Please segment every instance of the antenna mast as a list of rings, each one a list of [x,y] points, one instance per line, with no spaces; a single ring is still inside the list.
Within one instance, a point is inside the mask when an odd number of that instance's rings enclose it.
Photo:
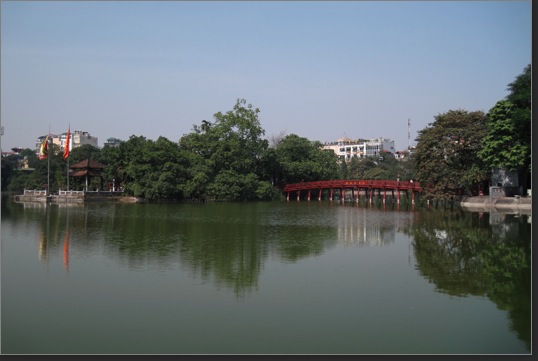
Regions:
[[[410,150],[410,126],[411,128],[410,118],[408,118],[408,150]]]

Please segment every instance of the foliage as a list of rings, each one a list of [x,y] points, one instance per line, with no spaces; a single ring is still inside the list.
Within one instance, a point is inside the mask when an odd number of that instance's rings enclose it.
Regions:
[[[412,158],[417,178],[425,189],[425,196],[437,199],[452,199],[457,192],[461,190],[469,192],[473,184],[479,183],[488,179],[489,171],[485,164],[476,156],[482,145],[482,140],[486,134],[486,115],[480,111],[469,112],[464,110],[451,110],[446,113],[437,115],[435,122],[430,123],[428,127],[420,131],[417,140],[417,149]]]
[[[413,239],[413,246],[418,269],[423,277],[434,284],[438,291],[454,296],[464,297],[468,295],[486,296],[500,309],[508,311],[512,324],[518,335],[530,348],[531,332],[531,234],[531,227],[524,218],[507,215],[501,224],[496,225],[489,213],[473,213],[460,210],[452,211],[421,211],[416,220],[408,229]]]
[[[399,178],[402,180],[408,180],[414,178],[413,164],[408,160],[404,160],[398,161],[391,152],[378,157],[364,157],[360,158],[354,155],[347,163],[342,162],[340,165],[340,179],[363,179],[386,180],[395,180]]]
[[[7,190],[11,180],[16,176],[16,172],[17,170],[20,157],[16,155],[10,155],[2,159],[1,166],[1,190],[3,191]]]
[[[488,114],[487,133],[484,139],[484,147],[477,155],[491,168],[504,168],[508,170],[523,172],[530,172],[531,160],[531,67],[530,63],[525,69],[508,87],[510,93],[505,100],[498,101]]]
[[[19,169],[18,160],[20,156],[13,158],[6,164],[4,159],[2,159],[2,172],[5,168],[8,173],[6,178],[7,184],[6,189],[11,193],[21,193],[26,189],[46,189],[50,182],[50,192],[56,192],[60,189],[66,189],[67,177],[67,166],[60,151],[60,146],[51,143],[48,159],[39,160],[35,154],[35,152],[28,149],[20,153],[27,157],[29,168],[34,169],[31,171],[24,171]]]
[[[80,162],[87,159],[98,160],[100,156],[100,149],[92,145],[88,144],[85,144],[78,147],[74,148],[70,151],[69,160],[69,164],[72,165]]]
[[[191,168],[191,177],[186,183],[185,192],[188,197],[193,199],[230,200],[244,200],[272,198],[276,193],[267,191],[267,180],[264,179],[267,174],[264,168],[264,158],[268,153],[268,141],[262,138],[265,132],[261,126],[258,117],[259,109],[254,108],[243,99],[238,99],[233,109],[225,113],[219,112],[214,115],[214,122],[202,121],[201,126],[193,125],[194,132],[182,137],[179,142],[180,149],[187,153]]]
[[[339,171],[336,154],[331,151],[323,150],[321,142],[317,141],[312,141],[294,134],[290,134],[283,138],[276,146],[275,151],[277,167],[276,183],[279,185],[290,183],[304,182],[320,180],[336,179],[339,175]]]
[[[340,163],[340,167],[339,172],[340,170],[340,174],[339,178],[342,179],[349,179],[349,176],[348,165],[346,161],[341,161]]]
[[[187,176],[187,166],[178,145],[163,137],[159,137],[156,141],[148,140],[144,137],[132,135],[128,141],[123,142],[116,148],[105,147],[101,155],[100,160],[107,163],[105,174],[108,179],[114,179],[117,186],[121,186],[128,194],[149,199],[183,199],[182,185]]]
[[[519,109],[531,109],[532,86],[531,65],[532,64],[528,64],[525,68],[522,74],[518,75],[512,83],[508,84],[507,89],[511,92],[506,98],[515,105]],[[528,120],[526,117],[524,121]]]
[[[72,149],[67,160],[63,159],[61,149],[57,146],[52,147],[50,161],[50,187],[52,192],[67,188],[67,166],[90,158],[105,165],[103,172],[103,185],[98,177],[91,178],[90,189],[102,188],[108,190],[114,185],[116,190],[121,189],[125,194],[153,200],[232,201],[281,199],[283,195],[280,189],[285,183],[333,179],[340,178],[340,171],[335,152],[324,150],[320,141],[312,141],[294,134],[288,135],[282,132],[268,140],[264,138],[265,132],[259,121],[259,109],[239,98],[232,110],[215,114],[212,122],[204,120],[198,125],[193,125],[193,131],[182,136],[177,143],[161,137],[154,141],[141,136],[133,135],[116,147],[106,146],[101,149],[90,145],[85,145]],[[21,193],[25,189],[45,189],[47,182],[48,161],[37,159],[34,151],[26,150],[33,172],[20,172],[15,169],[16,160],[3,159],[3,186],[8,183],[10,192]],[[350,177],[369,177],[383,179],[395,179],[401,165],[391,156],[380,159],[355,159],[348,165]],[[81,190],[85,188],[84,180],[70,178],[70,190]]]
[[[505,168],[509,170],[518,170],[530,164],[530,132],[527,139],[520,137],[518,128],[514,119],[515,106],[509,101],[505,100],[501,100],[489,111],[487,124],[488,132],[484,139],[484,147],[478,152],[478,156],[490,167]]]

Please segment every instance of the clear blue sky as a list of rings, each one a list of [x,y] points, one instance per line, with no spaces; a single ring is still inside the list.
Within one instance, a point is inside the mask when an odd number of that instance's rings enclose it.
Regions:
[[[531,1],[427,1],[227,2],[140,1],[106,2],[47,2],[1,1],[1,95],[2,151],[9,151],[11,147],[33,148],[37,137],[48,132],[63,133],[71,124],[71,130],[84,130],[99,138],[99,147],[111,136],[126,140],[133,134],[156,140],[160,135],[176,142],[204,119],[212,121],[214,113],[230,111],[239,97],[261,110],[259,117],[268,138],[283,131],[319,141],[333,141],[344,135],[351,138],[385,137],[395,141],[397,149],[406,149],[408,141],[407,122],[411,118],[411,140],[439,114],[454,109],[487,111],[507,95],[506,87],[531,61]]]

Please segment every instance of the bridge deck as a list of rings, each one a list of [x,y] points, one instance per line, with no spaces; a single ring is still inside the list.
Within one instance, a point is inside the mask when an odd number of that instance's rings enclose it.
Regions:
[[[327,180],[325,181],[303,182],[284,185],[283,192],[287,192],[320,189],[366,189],[399,190],[405,191],[410,190],[414,192],[421,192],[420,182],[389,180]]]

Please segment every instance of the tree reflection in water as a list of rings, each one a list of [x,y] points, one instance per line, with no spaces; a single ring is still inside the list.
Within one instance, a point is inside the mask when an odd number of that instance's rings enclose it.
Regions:
[[[472,296],[487,297],[500,309],[508,312],[513,329],[530,351],[531,345],[531,227],[528,216],[505,214],[469,212],[460,210],[432,210],[422,209],[406,212],[367,209],[364,214],[356,207],[329,207],[314,203],[309,206],[302,204],[208,204],[203,206],[168,204],[120,205],[100,205],[68,207],[55,206],[35,209],[7,203],[3,205],[2,217],[10,216],[14,222],[41,224],[40,243],[41,259],[45,261],[49,251],[63,249],[69,224],[69,253],[73,248],[80,254],[90,254],[103,246],[106,253],[132,268],[141,269],[157,267],[161,270],[180,267],[208,282],[233,289],[237,297],[242,297],[257,289],[259,278],[268,257],[277,257],[287,263],[322,254],[338,242],[362,245],[378,239],[383,244],[393,244],[393,234],[403,232],[410,236],[418,270],[422,276],[435,285],[437,291],[458,297]]]
[[[524,341],[530,351],[531,342],[531,226],[527,216],[508,214],[469,212],[460,210],[432,211],[420,210],[416,222],[411,225],[407,233],[411,234],[418,269],[421,275],[436,285],[438,291],[455,296],[463,297],[470,295],[488,297],[500,309],[508,311],[512,327],[520,339]]]

